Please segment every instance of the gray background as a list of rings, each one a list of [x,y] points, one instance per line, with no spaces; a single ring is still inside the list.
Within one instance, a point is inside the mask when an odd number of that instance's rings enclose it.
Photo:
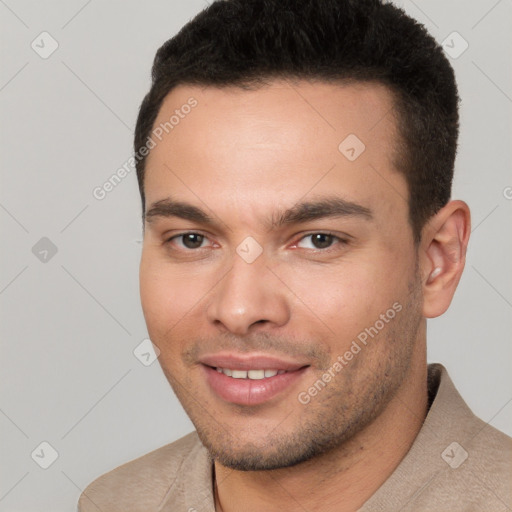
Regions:
[[[206,4],[203,0],[171,1],[0,1],[1,27],[1,74],[0,78],[2,183],[0,205],[3,248],[0,281],[2,355],[1,359],[0,422],[1,432],[0,511],[73,511],[80,491],[99,474],[180,437],[193,429],[157,365],[144,366],[132,352],[147,336],[138,296],[138,265],[141,248],[140,205],[134,172],[101,201],[94,198],[91,190],[105,182],[131,155],[132,135],[139,104],[148,89],[150,68],[156,49]],[[512,239],[510,230],[512,213],[511,137],[512,73],[510,68],[512,0],[449,1],[404,0],[398,4],[427,27],[440,43],[456,30],[470,45],[453,63],[462,97],[462,128],[453,197],[466,200],[472,209],[473,229],[465,272],[451,307],[443,317],[429,322],[429,360],[443,362],[469,405],[484,420],[512,435],[511,373]],[[42,32],[48,31],[60,47],[45,60],[31,48],[32,41],[46,52],[52,43]],[[47,470],[38,465],[50,462],[51,450],[39,444],[46,440],[60,455]],[[452,52],[461,50],[460,40],[451,38]]]

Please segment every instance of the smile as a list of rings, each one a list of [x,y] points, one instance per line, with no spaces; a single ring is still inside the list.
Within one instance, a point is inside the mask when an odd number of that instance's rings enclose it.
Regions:
[[[219,373],[222,373],[227,376],[236,379],[244,379],[259,380],[273,377],[287,372],[284,370],[266,369],[262,369],[240,370],[216,367],[216,371]]]
[[[234,368],[225,368],[218,366],[211,366],[203,364],[202,369],[205,380],[211,392],[223,401],[233,404],[248,406],[255,406],[285,398],[294,389],[300,387],[299,382],[303,377],[304,373],[309,370],[309,366],[304,366],[298,369],[260,369],[254,368],[246,370]]]

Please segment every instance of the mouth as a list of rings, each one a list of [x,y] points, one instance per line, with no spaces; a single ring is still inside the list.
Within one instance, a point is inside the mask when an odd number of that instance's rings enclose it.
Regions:
[[[201,364],[206,381],[211,391],[219,398],[231,404],[250,406],[259,405],[281,397],[286,391],[290,392],[311,365],[284,361],[264,356],[260,357],[244,357],[227,355],[225,356],[206,357],[202,359]]]
[[[227,376],[236,379],[242,379],[261,380],[267,378],[269,378],[286,373],[286,370],[262,369],[240,370],[225,368],[216,367],[214,368],[217,372],[222,373]]]

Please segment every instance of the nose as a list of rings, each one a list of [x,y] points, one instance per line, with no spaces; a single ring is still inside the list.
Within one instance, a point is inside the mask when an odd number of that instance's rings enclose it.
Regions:
[[[290,315],[290,309],[286,298],[284,286],[267,266],[263,254],[254,262],[248,263],[235,253],[232,267],[212,291],[211,300],[207,308],[207,317],[209,322],[234,334],[241,335],[248,334],[263,325],[270,327],[281,327],[288,322]]]

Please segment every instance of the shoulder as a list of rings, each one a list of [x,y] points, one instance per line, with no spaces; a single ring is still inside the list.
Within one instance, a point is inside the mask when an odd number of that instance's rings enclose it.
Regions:
[[[512,438],[476,416],[461,397],[444,368],[438,369],[441,373],[441,382],[432,410],[432,417],[427,416],[427,421],[435,434],[428,442],[428,448],[439,457],[432,467],[433,472],[427,490],[418,501],[442,499],[439,503],[450,504],[452,510],[467,510],[471,508],[489,512],[501,509],[504,503],[512,503]]]
[[[438,364],[429,365],[429,393],[432,398],[432,404],[421,428],[409,451],[389,478],[361,509],[367,512],[375,512],[385,510],[401,510],[405,512],[429,512],[440,510],[455,512],[471,511],[492,512],[503,510],[512,503],[512,439],[479,418],[472,412],[457,390],[444,367]]]
[[[494,512],[498,510],[509,510],[504,506],[512,503],[512,439],[503,433],[476,418],[471,422],[474,429],[471,436],[465,438],[453,437],[451,442],[445,441],[446,447],[440,454],[441,461],[437,466],[426,484],[427,488],[414,502],[414,511],[438,510],[442,507],[453,512],[475,510],[483,512]]]
[[[453,440],[455,448],[460,445],[459,450],[464,459],[475,471],[479,471],[483,477],[491,471],[493,478],[501,476],[510,478],[512,467],[512,438],[476,416],[459,394],[444,368],[442,370],[443,380],[438,392],[441,403],[438,404],[437,416],[444,425],[437,428],[438,434],[444,434],[445,441],[450,435]]]
[[[186,460],[192,458],[207,461],[206,452],[195,431],[170,444],[164,446],[118,467],[99,477],[89,484],[80,497],[78,504],[78,512],[85,512],[101,510],[107,512],[124,511],[128,510],[132,512],[141,511],[148,512],[156,509],[162,502],[179,477],[181,468]]]
[[[463,487],[466,488],[473,478],[479,481],[482,493],[496,500],[496,505],[504,502],[508,504],[512,503],[512,438],[481,420],[476,418],[475,424],[478,428],[474,435],[467,443],[464,455],[467,459],[468,466],[466,471],[461,471],[460,478],[464,483]]]

